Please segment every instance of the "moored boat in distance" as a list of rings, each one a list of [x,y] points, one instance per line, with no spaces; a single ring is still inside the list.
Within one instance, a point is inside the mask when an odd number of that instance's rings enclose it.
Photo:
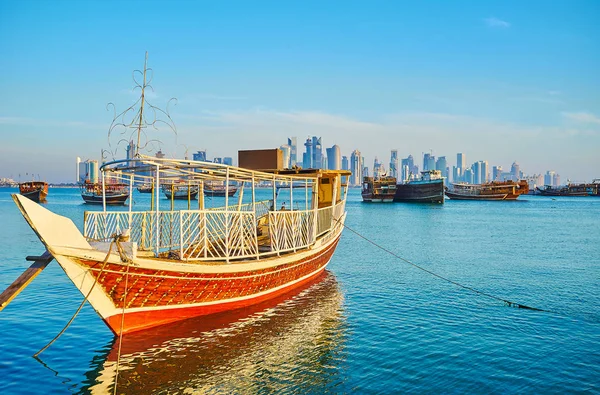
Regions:
[[[521,194],[527,194],[529,190],[529,186],[527,180],[519,180],[518,182],[507,180],[509,181],[493,181],[481,184],[453,183],[445,192],[448,198],[456,200],[516,200]]]
[[[197,199],[198,192],[199,190],[198,186],[192,185],[188,185],[184,183],[179,184],[175,183],[169,184],[162,184],[161,188],[163,192],[168,199],[185,200],[193,200]]]
[[[19,183],[19,190],[20,194],[36,202],[44,202],[48,194],[48,183],[43,181],[29,181],[27,182]]]
[[[363,177],[363,185],[361,194],[363,202],[393,202],[396,191],[396,178],[389,176],[384,176],[380,177]]]
[[[439,170],[429,170],[421,172],[421,178],[407,180],[403,183],[398,183],[396,186],[396,190],[393,201],[396,202],[434,203],[444,203],[444,180]]]
[[[545,185],[543,188],[537,187],[536,188],[539,194],[545,196],[592,196],[598,194],[598,187],[593,184],[571,184],[571,183],[565,186],[556,186]]]
[[[227,187],[223,184],[217,184],[209,182],[203,186],[203,192],[205,196],[216,197],[223,197],[226,195],[229,197],[233,197],[236,193],[238,189],[237,186],[232,185],[228,185]]]
[[[153,189],[153,184],[149,183],[151,184],[142,184],[138,186],[137,187],[138,192],[143,193],[152,193]]]
[[[85,181],[87,182],[80,184],[81,195],[84,202],[88,204],[107,205],[124,205],[129,197],[129,185],[122,183],[106,183],[103,189],[102,183],[93,183]]]

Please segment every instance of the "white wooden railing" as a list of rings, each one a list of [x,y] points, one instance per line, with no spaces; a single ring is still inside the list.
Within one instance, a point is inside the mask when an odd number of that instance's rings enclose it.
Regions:
[[[165,211],[125,212],[86,212],[84,219],[84,235],[88,240],[101,241],[110,241],[112,236],[130,229],[130,241],[138,243],[138,250],[154,251],[157,255],[162,253],[179,254],[178,258],[187,261],[260,258],[265,256],[303,249],[313,245],[317,238],[331,230],[344,215],[345,202],[316,210],[294,210],[270,211],[271,201],[256,202],[252,211],[253,204],[229,205],[230,210],[221,209]],[[258,228],[269,230],[265,240],[268,245],[261,244],[259,251]]]

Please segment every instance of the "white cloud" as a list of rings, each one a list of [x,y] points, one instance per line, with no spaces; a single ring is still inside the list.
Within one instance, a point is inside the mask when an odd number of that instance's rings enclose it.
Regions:
[[[562,115],[569,120],[585,124],[600,124],[600,118],[592,113],[586,112],[563,112]]]
[[[508,28],[512,25],[508,22],[494,17],[489,17],[491,18],[485,18],[484,21],[488,26],[488,27],[495,28]]]

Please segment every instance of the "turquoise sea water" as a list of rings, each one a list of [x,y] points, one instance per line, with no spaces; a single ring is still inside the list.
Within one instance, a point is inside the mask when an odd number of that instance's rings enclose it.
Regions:
[[[429,275],[379,249],[346,229],[325,276],[309,287],[277,301],[233,314],[191,320],[124,337],[118,379],[118,393],[497,393],[600,393],[600,199],[525,196],[514,202],[446,201],[445,205],[362,204],[358,190],[349,191],[347,226],[408,260],[452,280],[511,301],[553,311],[543,312],[512,308]],[[31,357],[63,328],[83,298],[54,261],[0,315],[0,393],[113,393],[118,343],[90,306],[86,305],[65,334],[37,360]],[[5,289],[29,264],[24,257],[43,253],[43,248],[10,199],[13,190],[0,188],[0,288]],[[83,205],[77,189],[52,189],[46,207],[75,221],[81,228],[84,210],[99,209]],[[136,205],[148,197],[135,194]]]

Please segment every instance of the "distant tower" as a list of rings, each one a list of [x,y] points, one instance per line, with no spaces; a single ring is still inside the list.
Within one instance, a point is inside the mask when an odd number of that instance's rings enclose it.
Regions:
[[[313,148],[312,155],[312,166],[317,169],[323,168],[322,167],[323,156],[322,151],[322,141],[321,137],[312,136],[312,141]]]
[[[285,144],[280,146],[280,150],[282,151],[283,161],[283,167],[287,169],[294,167],[291,163],[291,148],[290,146]]]
[[[290,168],[296,165],[297,165],[297,138],[295,137],[291,137],[287,139],[287,144],[290,148],[290,165],[289,163]]]
[[[89,160],[88,163],[88,170],[89,178],[90,182],[94,183],[98,183],[98,161],[96,160]]]
[[[135,143],[131,140],[128,145],[126,149],[126,158],[128,161],[134,158],[135,154]],[[129,163],[128,164],[129,166]]]
[[[389,167],[389,175],[395,178],[398,178],[398,151],[396,150],[391,150],[390,162]]]
[[[464,154],[462,153],[457,153],[457,163],[456,168],[457,168],[455,176],[455,181],[461,181],[468,182],[465,180],[463,180],[463,175],[466,168],[466,158]]]
[[[337,145],[335,145],[330,148],[326,149],[327,155],[327,164],[328,164],[327,168],[330,170],[339,170],[342,168],[340,147]]]
[[[193,160],[196,161],[201,161],[206,162],[206,151],[198,151],[195,153],[193,153]]]
[[[347,156],[342,156],[342,169],[345,170],[349,170],[349,161]]]
[[[446,158],[445,156],[441,156],[440,158],[439,156],[436,162],[435,169],[440,171],[442,176],[443,177],[448,178],[448,171]]]
[[[516,161],[512,163],[511,170],[511,174],[512,178],[514,181],[518,181],[521,177],[520,172],[520,167],[519,165]]]
[[[362,163],[361,154],[359,150],[354,150],[351,155],[350,162],[350,169],[352,173],[350,177],[350,184],[354,186],[361,185],[363,176],[362,171]]]
[[[79,176],[78,181],[79,183],[83,183],[87,180],[89,180],[89,161],[84,161],[79,163],[79,167],[78,176]]]
[[[493,166],[492,179],[494,181],[502,181],[501,178],[503,170],[502,166]]]
[[[473,176],[472,177],[472,183],[476,184],[480,184],[482,183],[481,170],[481,162],[479,161],[474,163],[471,167]]]
[[[313,168],[313,143],[310,137],[306,139],[305,146],[305,152],[303,155],[303,168],[307,169],[309,168]]]
[[[80,157],[76,157],[76,173],[75,182],[80,182],[80,169],[81,159]]]
[[[481,173],[481,183],[489,182],[489,165],[487,161],[480,161]]]

